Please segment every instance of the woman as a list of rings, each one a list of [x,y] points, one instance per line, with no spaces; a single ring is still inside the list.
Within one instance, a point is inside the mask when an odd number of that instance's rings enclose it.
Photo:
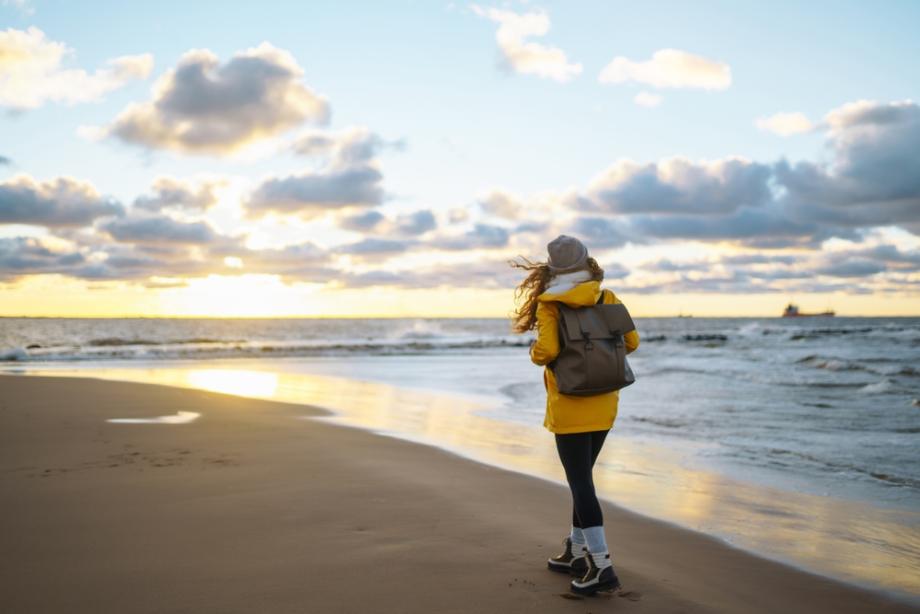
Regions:
[[[602,512],[595,493],[592,475],[593,466],[617,414],[618,391],[592,396],[571,396],[560,394],[550,364],[560,352],[558,328],[560,302],[572,307],[590,306],[597,303],[612,304],[622,302],[610,291],[599,288],[604,272],[577,238],[561,235],[548,244],[548,259],[546,263],[512,262],[513,266],[529,272],[517,289],[515,297],[524,299],[515,315],[514,331],[521,333],[536,329],[537,337],[530,350],[531,361],[544,367],[544,380],[547,396],[544,426],[555,435],[556,445],[571,491],[574,505],[570,535],[564,539],[564,552],[548,561],[549,569],[579,576],[571,584],[571,591],[580,594],[593,594],[601,590],[615,590],[621,585],[612,566],[604,534]],[[631,331],[623,337],[627,354],[639,346],[638,333]]]

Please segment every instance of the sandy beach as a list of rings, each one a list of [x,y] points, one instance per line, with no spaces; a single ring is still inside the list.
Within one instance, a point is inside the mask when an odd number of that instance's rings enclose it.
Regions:
[[[298,406],[160,386],[67,378],[2,376],[0,380],[0,454],[3,534],[0,558],[0,600],[6,613],[83,612],[598,612],[916,612],[907,604],[750,555],[712,539],[604,504],[608,538],[625,590],[619,595],[573,600],[567,593],[567,578],[544,569],[546,557],[557,552],[569,511],[568,494],[562,486],[470,461],[434,448],[301,417],[324,412]],[[181,412],[199,413],[202,417],[185,424],[117,424],[107,419],[165,416]]]

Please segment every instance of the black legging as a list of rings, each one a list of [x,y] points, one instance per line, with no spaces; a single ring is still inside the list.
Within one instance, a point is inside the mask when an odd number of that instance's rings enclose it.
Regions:
[[[580,528],[599,526],[603,524],[602,512],[595,491],[592,474],[592,470],[609,430],[555,435],[557,449],[572,493],[573,503],[572,526]]]

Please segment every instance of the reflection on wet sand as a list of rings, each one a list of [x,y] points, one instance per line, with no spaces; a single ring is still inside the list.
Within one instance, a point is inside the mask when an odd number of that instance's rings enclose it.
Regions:
[[[595,480],[599,495],[634,511],[724,538],[733,545],[839,578],[920,595],[920,576],[915,565],[920,558],[920,513],[874,507],[865,504],[768,488],[731,480],[715,473],[686,468],[678,452],[650,442],[612,437],[597,464]],[[564,481],[552,438],[540,425],[515,424],[490,418],[485,401],[476,397],[399,388],[388,384],[282,371],[285,365],[234,362],[232,366],[201,368],[196,365],[165,365],[152,369],[140,367],[29,370],[34,374],[80,376],[171,385],[318,406],[335,412],[331,417],[317,418],[437,446],[467,457],[546,479]]]

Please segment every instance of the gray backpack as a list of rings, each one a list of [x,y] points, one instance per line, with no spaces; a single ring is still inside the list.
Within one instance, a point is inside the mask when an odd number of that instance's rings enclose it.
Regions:
[[[554,373],[558,388],[562,394],[578,396],[591,396],[618,390],[633,383],[636,379],[626,359],[624,335],[636,328],[624,304],[603,304],[604,296],[603,291],[598,303],[592,306],[575,308],[559,303],[559,330],[560,352],[550,366]]]

